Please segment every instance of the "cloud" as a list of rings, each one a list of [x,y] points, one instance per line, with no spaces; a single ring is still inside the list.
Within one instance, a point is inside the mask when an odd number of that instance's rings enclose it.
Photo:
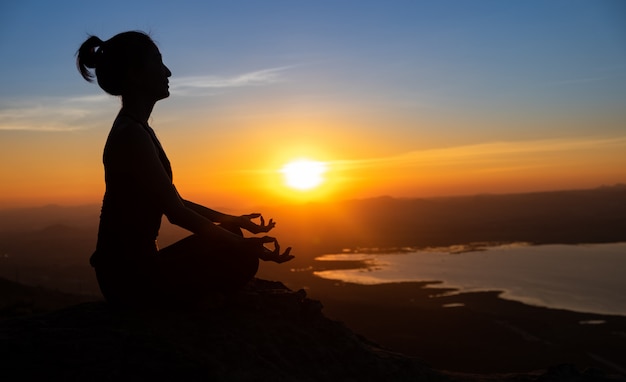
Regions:
[[[480,144],[421,150],[410,151],[394,155],[370,158],[327,160],[323,162],[329,173],[354,174],[384,173],[389,174],[398,170],[411,174],[420,172],[429,173],[440,171],[441,174],[449,172],[496,173],[524,171],[567,165],[577,165],[580,161],[617,160],[622,164],[626,164],[626,159],[620,159],[626,151],[626,135],[609,138],[573,138],[482,143]],[[280,169],[253,169],[249,168],[236,171],[238,173],[259,174],[280,173]]]
[[[626,136],[609,138],[588,138],[554,139],[527,141],[485,143],[481,144],[424,150],[412,151],[393,156],[351,160],[341,160],[328,162],[329,166],[339,171],[366,168],[411,167],[416,166],[434,168],[447,166],[452,167],[458,166],[465,168],[472,166],[485,170],[492,169],[551,165],[546,159],[555,156],[560,157],[568,155],[579,156],[585,153],[592,152],[597,154],[621,152],[626,151]]]
[[[26,131],[59,132],[81,130],[90,128],[99,117],[103,117],[102,112],[110,114],[112,104],[119,105],[120,99],[103,93],[98,94],[60,97],[36,97],[19,100],[10,100],[0,99],[0,131]],[[191,96],[206,95],[213,91],[221,89],[271,85],[283,80],[281,73],[290,67],[285,66],[260,70],[241,74],[229,77],[209,76],[199,76],[172,78],[171,83],[171,92],[176,95]]]
[[[28,131],[59,132],[80,130],[88,128],[91,123],[88,120],[99,114],[100,110],[110,111],[111,102],[119,103],[118,99],[107,95],[88,95],[86,96],[54,97],[41,97],[3,102],[0,106],[0,131]]]
[[[175,78],[171,78],[171,85],[170,89],[173,94],[182,95],[203,95],[209,90],[269,85],[282,81],[281,73],[290,67],[278,67],[250,72],[228,77],[223,77],[210,75],[206,76],[195,76]]]

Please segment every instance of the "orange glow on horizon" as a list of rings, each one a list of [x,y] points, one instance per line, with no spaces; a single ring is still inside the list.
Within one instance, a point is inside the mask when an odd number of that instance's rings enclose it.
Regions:
[[[165,125],[157,132],[172,163],[175,184],[183,197],[216,208],[244,209],[289,203],[325,202],[386,196],[417,198],[488,193],[511,193],[589,188],[626,182],[626,136],[492,142],[406,151],[390,142],[372,140],[365,137],[334,134],[332,140],[324,140],[325,134],[300,136],[293,133],[245,134],[230,128],[218,132],[198,129],[192,140]],[[15,134],[10,145],[4,144],[0,168],[3,182],[0,186],[0,208],[54,203],[71,205],[101,202],[104,186],[101,152],[107,129],[45,135],[30,133]],[[285,184],[284,164],[293,162],[297,158],[309,158],[325,165],[324,170],[304,178],[310,184],[292,188]],[[285,132],[286,126],[280,125],[274,129]],[[308,130],[308,125],[297,125],[303,129]]]

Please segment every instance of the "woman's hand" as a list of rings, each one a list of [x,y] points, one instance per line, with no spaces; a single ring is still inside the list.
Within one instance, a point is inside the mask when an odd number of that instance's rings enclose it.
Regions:
[[[294,258],[296,256],[290,255],[291,247],[287,248],[284,253],[280,254],[280,246],[276,238],[268,236],[251,238],[244,239],[256,247],[255,250],[259,250],[258,256],[260,260],[267,261],[272,261],[280,264],[288,261]],[[264,246],[265,243],[274,243],[274,250],[269,249]]]
[[[275,222],[271,218],[267,224],[266,224],[263,216],[259,213],[253,213],[251,214],[243,215],[236,218],[236,223],[239,227],[248,231],[254,234],[263,233],[268,232],[275,227]],[[260,218],[260,225],[251,220]]]

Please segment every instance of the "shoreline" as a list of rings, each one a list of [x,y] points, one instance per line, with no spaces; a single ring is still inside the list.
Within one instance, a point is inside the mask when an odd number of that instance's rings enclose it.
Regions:
[[[462,246],[442,247],[390,252],[384,248],[380,249],[327,254],[315,258],[314,275],[328,280],[367,285],[403,282],[428,282],[436,288],[452,289],[459,293],[501,291],[501,298],[520,302],[533,306],[569,310],[577,312],[626,316],[626,298],[617,292],[626,288],[626,283],[619,271],[626,263],[623,254],[626,249],[626,242],[598,244],[548,244],[512,243],[502,244],[472,243]]]
[[[580,369],[596,368],[611,374],[626,375],[626,316],[597,314],[534,306],[501,298],[501,291],[459,292],[452,288],[437,287],[435,282],[410,282],[369,285],[363,285],[326,280],[304,272],[281,276],[281,281],[294,290],[304,288],[310,298],[322,301],[324,314],[330,318],[342,322],[356,333],[388,349],[419,358],[435,369],[467,373],[492,373],[531,372],[562,364],[571,364]]]

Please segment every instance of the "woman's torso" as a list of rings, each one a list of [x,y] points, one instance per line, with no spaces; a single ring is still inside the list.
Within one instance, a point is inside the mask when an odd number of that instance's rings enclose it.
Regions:
[[[130,117],[121,114],[115,121],[107,140],[103,156],[106,188],[101,211],[96,256],[92,257],[92,265],[99,262],[121,260],[127,262],[151,255],[157,252],[156,241],[164,211],[157,197],[155,190],[151,190],[142,170],[142,161],[134,154],[132,141],[139,136],[152,141],[161,162],[171,180],[172,174],[170,163],[158,140],[149,126],[134,120]],[[135,129],[143,129],[140,134]]]

